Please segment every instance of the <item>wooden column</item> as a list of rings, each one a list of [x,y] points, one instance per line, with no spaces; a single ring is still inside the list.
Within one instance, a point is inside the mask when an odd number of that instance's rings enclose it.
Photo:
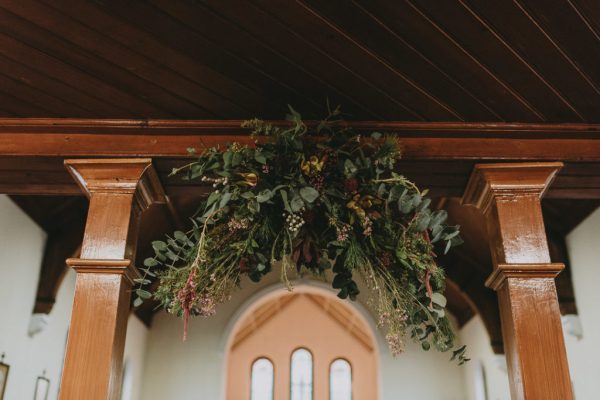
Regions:
[[[103,400],[119,398],[122,373],[122,362],[133,279],[138,276],[134,260],[138,221],[141,212],[154,202],[164,201],[164,195],[150,159],[100,159],[96,160],[66,160],[65,165],[90,200],[89,208],[80,258],[67,260],[67,264],[77,271],[75,294],[59,398],[63,400]]]
[[[490,238],[490,245],[495,269],[485,284],[498,292],[503,335],[507,358],[512,398],[532,400],[572,400],[572,391],[554,278],[565,267],[561,264],[551,263],[541,209],[541,198],[561,167],[562,163],[520,163],[516,164],[484,164],[476,165],[463,197],[463,204],[474,205],[484,213]]]

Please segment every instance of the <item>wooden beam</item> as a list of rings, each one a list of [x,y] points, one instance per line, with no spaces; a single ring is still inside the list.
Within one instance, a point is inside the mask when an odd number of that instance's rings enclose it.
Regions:
[[[571,383],[554,278],[563,269],[565,265],[551,262],[544,225],[540,200],[561,167],[562,163],[517,163],[513,164],[477,164],[463,198],[463,203],[481,209],[486,219],[494,270],[485,284],[498,292],[504,342],[506,350],[512,398],[528,400],[540,399],[555,400],[572,400]]]
[[[236,140],[251,145],[256,139],[249,137],[249,130],[240,127],[241,121],[191,120],[104,120],[82,119],[34,119],[0,118],[0,156],[86,157],[91,156],[114,157],[136,156],[155,157],[177,157],[186,156],[186,148],[200,149]],[[402,139],[406,159],[472,160],[487,159],[516,159],[583,161],[600,161],[600,124],[536,124],[514,123],[438,123],[356,121],[347,123],[361,132],[377,131],[392,132]],[[282,121],[271,121],[277,125],[287,124]]]

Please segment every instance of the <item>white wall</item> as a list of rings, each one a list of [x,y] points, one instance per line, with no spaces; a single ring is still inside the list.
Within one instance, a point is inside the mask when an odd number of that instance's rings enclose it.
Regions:
[[[598,209],[567,236],[567,243],[571,264],[574,289],[583,335],[581,341],[570,335],[566,335],[566,342],[572,379],[577,400],[590,400],[600,398],[600,380],[599,369],[597,365],[600,358],[600,288],[600,209]]]
[[[237,292],[229,302],[220,306],[215,316],[208,318],[195,318],[190,322],[188,341],[182,342],[182,321],[163,312],[159,312],[155,317],[148,339],[143,395],[144,400],[180,399],[199,400],[224,400],[225,373],[224,368],[224,351],[230,321],[236,317],[241,306],[260,291],[278,281],[279,274],[275,271],[259,284],[254,284],[246,280],[243,284],[243,289]],[[385,346],[381,346],[382,351],[380,368],[381,374],[381,398],[385,400],[407,399],[414,400],[465,400],[463,369],[448,361],[450,354],[441,354],[434,351],[425,352],[411,344],[404,354],[395,359],[390,355]],[[383,342],[379,336],[378,341]]]
[[[6,353],[5,363],[9,364],[10,368],[5,396],[5,400],[24,400],[33,398],[36,379],[45,371],[51,382],[49,400],[57,399],[59,378],[62,371],[64,353],[75,285],[75,274],[72,270],[67,273],[58,292],[56,302],[48,318],[48,323],[44,330],[32,337],[28,337],[28,328],[34,304],[46,235],[43,231],[6,196],[0,194],[0,353]],[[131,397],[124,400],[139,400],[145,341],[147,330],[136,317],[129,318],[125,355],[131,367]]]
[[[510,394],[508,376],[506,370],[506,361],[504,356],[494,354],[490,344],[490,339],[486,329],[480,316],[477,315],[464,325],[460,332],[461,338],[468,347],[467,356],[472,360],[464,366],[465,388],[467,392],[466,399],[471,400],[510,400]],[[482,378],[478,369],[483,367],[487,385],[487,399],[485,397],[481,398],[479,389],[483,384]]]

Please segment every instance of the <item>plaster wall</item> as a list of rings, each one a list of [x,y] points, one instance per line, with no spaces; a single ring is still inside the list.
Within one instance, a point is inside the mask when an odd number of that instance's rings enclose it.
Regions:
[[[75,286],[75,273],[71,269],[66,275],[59,290],[55,304],[42,331],[31,337],[27,335],[36,293],[46,236],[42,230],[6,196],[0,194],[0,353],[6,353],[5,361],[10,367],[5,395],[5,400],[16,400],[33,399],[36,380],[45,370],[45,375],[50,381],[50,388],[48,400],[56,400],[63,361]],[[125,352],[125,358],[130,366],[129,395],[124,400],[140,400],[141,377],[147,329],[136,317],[130,317]]]
[[[261,293],[273,285],[277,285],[279,275],[276,271],[258,285],[247,281],[243,281],[243,288],[235,294],[229,302],[220,306],[215,316],[208,318],[193,318],[190,324],[187,342],[181,342],[182,330],[182,321],[162,312],[156,315],[153,325],[148,337],[143,395],[144,400],[174,399],[225,400],[226,364],[225,366],[227,340],[232,322],[240,317],[240,311],[250,302],[261,297]],[[449,355],[433,351],[425,352],[410,343],[405,353],[397,358],[392,357],[379,333],[375,332],[379,354],[379,383],[381,399],[388,400],[406,399],[417,400],[465,400],[463,369],[448,361]],[[373,330],[372,318],[361,304],[352,304],[368,319]],[[304,284],[323,286],[304,280]],[[279,290],[286,290],[281,286],[277,286]]]

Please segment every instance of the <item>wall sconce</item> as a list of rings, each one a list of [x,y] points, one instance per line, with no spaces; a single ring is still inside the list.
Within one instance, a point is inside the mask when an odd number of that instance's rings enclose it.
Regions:
[[[50,380],[45,377],[46,371],[44,370],[41,376],[37,378],[34,396],[34,400],[47,400],[48,398],[50,384]]]

